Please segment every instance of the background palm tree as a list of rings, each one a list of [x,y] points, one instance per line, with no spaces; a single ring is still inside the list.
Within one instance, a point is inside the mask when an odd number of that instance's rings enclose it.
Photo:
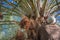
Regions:
[[[27,16],[30,19],[33,18],[33,20],[36,20],[35,22],[37,21],[39,25],[41,25],[42,26],[42,24],[45,24],[46,23],[46,19],[49,19],[47,17],[50,17],[51,15],[54,15],[54,13],[60,10],[59,6],[60,7],[60,1],[59,0],[11,0],[10,2],[9,0],[2,0],[2,1],[0,1],[1,2],[0,7],[1,7],[1,12],[3,14],[3,19],[2,19],[3,21],[0,21],[1,22],[1,25],[6,25],[7,24],[7,25],[11,25],[12,26],[11,24],[15,25],[16,24],[17,26],[21,26],[19,25],[20,21],[17,21],[13,19],[14,16],[19,17],[19,18],[23,18],[25,16]],[[14,18],[17,19],[17,18]],[[50,21],[50,20],[47,20]],[[39,19],[39,18],[41,18]],[[42,19],[42,18],[44,18]],[[19,20],[21,20],[19,19]],[[38,20],[40,20],[38,21]],[[6,6],[5,6],[6,5]],[[4,13],[3,13],[4,12]]]

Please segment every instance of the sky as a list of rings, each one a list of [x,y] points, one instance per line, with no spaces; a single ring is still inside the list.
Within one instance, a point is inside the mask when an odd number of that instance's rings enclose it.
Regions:
[[[10,8],[14,8],[12,6],[8,5],[9,4],[3,1],[2,4],[3,6],[10,9]],[[21,18],[17,16],[13,16],[13,19],[17,21],[20,21]],[[17,5],[17,3],[12,0],[7,0],[7,1]]]

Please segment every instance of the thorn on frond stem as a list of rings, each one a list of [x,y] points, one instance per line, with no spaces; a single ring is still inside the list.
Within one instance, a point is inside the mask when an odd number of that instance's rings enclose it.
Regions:
[[[0,11],[0,20],[2,20],[3,19],[3,15]]]

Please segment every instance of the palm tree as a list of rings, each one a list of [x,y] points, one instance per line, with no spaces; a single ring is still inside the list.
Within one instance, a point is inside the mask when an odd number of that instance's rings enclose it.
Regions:
[[[44,25],[48,24],[46,22],[50,21],[50,20],[47,21],[48,18],[49,18],[50,16],[53,16],[53,13],[57,11],[60,10],[60,8],[58,8],[60,4],[60,2],[58,2],[59,0],[13,0],[13,1],[9,2],[7,0],[4,0],[2,2],[6,2],[7,5],[10,6],[11,8],[6,7],[3,4],[1,6],[2,9],[1,9],[3,13],[3,11],[6,12],[7,14],[3,14],[3,15],[7,15],[7,16],[10,15],[9,17],[11,16],[18,16],[22,18],[22,21],[26,15],[26,17],[29,17],[27,19],[32,22],[32,24],[34,24],[37,23],[38,25],[42,27]],[[13,24],[16,24],[16,25],[21,26],[19,25],[20,24],[20,22],[14,20],[11,21],[11,20],[6,20],[1,22],[7,22],[8,21],[10,23],[10,22],[15,22]],[[34,22],[31,21],[31,20],[34,20]],[[38,20],[40,20],[38,21]],[[34,23],[34,22],[36,22]],[[14,13],[15,13],[15,14]],[[10,18],[9,18],[10,19]]]

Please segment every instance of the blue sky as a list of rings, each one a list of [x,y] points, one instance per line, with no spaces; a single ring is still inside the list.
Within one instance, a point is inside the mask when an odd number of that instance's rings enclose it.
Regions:
[[[14,8],[12,6],[8,5],[9,4],[3,1],[2,4],[4,7],[9,8]],[[13,16],[13,19],[17,21],[20,21],[21,18],[17,16]],[[7,0],[7,1],[17,5],[17,3],[12,0]]]
[[[8,8],[12,8],[12,6],[8,5],[9,4],[3,1],[2,4],[4,6]],[[7,1],[12,3],[16,5],[18,4],[12,0],[7,0]]]

